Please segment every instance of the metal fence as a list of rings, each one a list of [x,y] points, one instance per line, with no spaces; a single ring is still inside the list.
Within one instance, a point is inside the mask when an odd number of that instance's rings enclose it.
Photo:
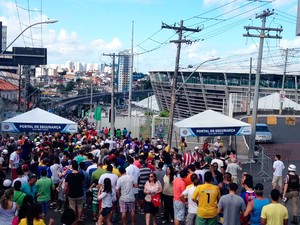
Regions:
[[[254,159],[258,165],[259,164],[260,164],[260,168],[258,172],[258,174],[262,179],[265,182],[269,180],[272,180],[272,176],[273,166],[272,159],[268,156],[265,153],[265,149],[263,146],[259,145],[257,149],[259,151],[255,151],[255,155]]]

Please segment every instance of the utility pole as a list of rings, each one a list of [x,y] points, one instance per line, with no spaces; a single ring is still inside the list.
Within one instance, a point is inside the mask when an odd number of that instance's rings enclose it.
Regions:
[[[108,56],[112,57],[113,62],[112,65],[112,82],[111,99],[111,111],[110,115],[111,119],[110,136],[113,141],[114,136],[115,122],[115,104],[114,100],[115,86],[115,57],[120,55],[116,55],[115,53],[111,54],[103,54],[104,56]]]
[[[285,57],[284,68],[282,82],[282,88],[280,92],[280,104],[279,115],[281,115],[282,114],[283,106],[285,95],[285,90],[284,92],[285,85],[286,73],[288,61],[289,52],[293,51],[295,49],[291,49],[287,48],[288,49],[283,49],[283,50]]]
[[[183,31],[195,32],[199,32],[200,30],[199,28],[195,29],[183,27],[183,22],[181,19],[180,23],[180,27],[172,26],[162,23],[162,28],[170,29],[175,30],[178,34],[178,40],[175,40],[169,41],[177,44],[177,51],[175,65],[175,69],[174,74],[171,85],[171,97],[170,102],[169,117],[168,134],[168,138],[167,142],[169,147],[171,148],[172,146],[173,123],[174,119],[174,112],[176,96],[176,91],[177,79],[179,68],[180,55],[181,47],[181,43],[191,43],[191,41],[182,38]]]
[[[250,114],[250,110],[251,112],[250,108],[251,98],[251,85],[252,69],[252,57],[250,57],[250,64],[249,79],[248,89],[247,104],[247,113],[248,117]]]
[[[93,106],[93,83],[92,76],[90,81],[91,81],[90,87],[91,89],[90,96],[90,112],[92,112]]]
[[[132,32],[131,49],[131,56],[129,78],[129,86],[128,91],[129,89],[128,106],[128,117],[131,118],[131,110],[132,112],[131,108],[132,94],[132,88],[133,72],[133,63],[134,57],[133,48],[133,44],[134,28],[134,21],[132,21]],[[130,123],[131,125],[131,122]]]
[[[255,37],[260,38],[260,42],[258,56],[257,65],[256,76],[255,85],[254,96],[252,114],[252,125],[251,123],[252,130],[249,142],[249,160],[253,160],[255,146],[256,128],[257,118],[257,114],[259,95],[259,91],[260,79],[262,63],[264,38],[269,38],[279,39],[283,38],[277,34],[281,33],[283,29],[279,28],[266,28],[266,18],[274,14],[274,12],[269,10],[264,10],[262,13],[257,15],[256,20],[258,18],[262,20],[262,26],[260,27],[247,26],[243,27],[247,30],[247,34],[242,35],[245,37]],[[253,30],[260,31],[260,34],[258,35],[249,34],[249,30]],[[268,34],[272,31],[273,31],[277,32],[275,36]]]

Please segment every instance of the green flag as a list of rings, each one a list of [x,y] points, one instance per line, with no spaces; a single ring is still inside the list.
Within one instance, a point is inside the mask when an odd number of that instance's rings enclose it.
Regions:
[[[96,121],[100,121],[101,120],[102,108],[101,106],[97,106],[95,109],[94,114],[94,118]]]

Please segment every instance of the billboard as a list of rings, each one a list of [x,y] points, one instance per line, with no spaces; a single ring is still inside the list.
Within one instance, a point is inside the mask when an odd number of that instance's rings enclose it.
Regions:
[[[47,63],[47,49],[45,48],[38,48],[20,47],[13,47],[13,56],[14,54],[13,60],[16,66],[17,65],[37,65],[35,66],[42,65],[46,65]]]

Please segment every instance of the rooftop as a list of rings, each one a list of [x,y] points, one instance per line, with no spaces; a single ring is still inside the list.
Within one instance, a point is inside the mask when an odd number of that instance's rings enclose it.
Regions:
[[[4,80],[0,79],[0,91],[14,91],[18,90],[18,86],[15,85],[8,82]]]

